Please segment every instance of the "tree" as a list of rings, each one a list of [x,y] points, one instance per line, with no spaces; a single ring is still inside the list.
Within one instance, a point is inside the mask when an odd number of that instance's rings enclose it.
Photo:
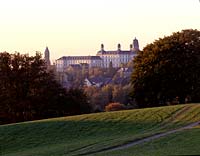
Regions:
[[[89,70],[89,75],[87,76],[92,77],[96,77],[103,76],[105,72],[105,69],[98,67],[90,67]]]
[[[92,106],[88,103],[88,99],[87,96],[82,89],[74,88],[72,88],[68,90],[67,99],[68,105],[71,107],[68,107],[68,111],[67,111],[69,115],[74,115],[79,114],[90,113],[92,109]]]
[[[44,60],[41,58],[41,54],[37,53],[35,56],[21,55],[19,53],[11,54],[5,52],[0,54],[0,117],[0,123],[7,123],[23,121],[39,119],[60,116],[77,114],[88,113],[90,110],[89,106],[87,102],[87,98],[84,93],[80,90],[76,89],[67,91],[58,84],[55,79],[53,73],[47,70]]]
[[[86,87],[84,88],[84,92],[85,92],[88,98],[90,104],[92,108],[93,112],[103,111],[104,110],[105,102],[104,104],[104,99],[102,99],[103,93],[102,95],[101,88],[94,86],[89,86],[91,87]]]
[[[124,96],[125,98],[124,94],[125,95],[123,91],[123,89],[121,85],[114,85],[113,88],[112,94],[113,98],[113,102],[117,102],[122,103],[124,102]]]
[[[102,90],[102,100],[103,100],[105,105],[111,102],[112,102],[113,98],[112,91],[113,93],[113,86],[109,84],[104,86],[103,85],[101,92]]]
[[[113,77],[116,71],[115,67],[114,69],[113,66],[112,61],[110,61],[109,64],[109,66],[107,70],[107,76],[109,77]]]
[[[170,36],[165,37],[161,39],[157,40],[153,43],[146,46],[138,55],[134,60],[134,71],[132,74],[131,80],[133,88],[131,92],[132,96],[140,107],[156,106],[165,105],[168,103],[171,103],[175,100],[181,103],[185,103],[185,98],[190,97],[191,102],[200,102],[200,50],[200,30],[189,30],[184,30],[180,32],[174,33]]]

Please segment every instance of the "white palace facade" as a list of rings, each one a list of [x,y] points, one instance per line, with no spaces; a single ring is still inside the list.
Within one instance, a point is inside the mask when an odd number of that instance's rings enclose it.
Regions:
[[[117,46],[117,50],[113,51],[108,51],[104,50],[104,46],[102,43],[100,51],[97,52],[96,56],[64,56],[56,60],[56,68],[57,72],[63,72],[68,66],[76,64],[86,64],[90,67],[97,67],[108,68],[111,61],[114,68],[120,67],[121,64],[125,64],[132,60],[137,54],[137,53],[139,50],[139,44],[137,39],[136,38],[133,40],[133,44],[130,45],[130,49],[128,50],[121,50],[121,46],[119,43]]]

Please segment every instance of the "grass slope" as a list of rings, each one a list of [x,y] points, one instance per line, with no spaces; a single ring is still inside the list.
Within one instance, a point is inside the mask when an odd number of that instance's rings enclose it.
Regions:
[[[183,105],[153,108],[141,109],[125,111],[114,112],[93,114],[59,118],[30,122],[0,126],[0,156],[61,156],[80,155],[88,152],[92,152],[129,142],[129,141],[151,135],[157,133],[166,131],[183,126],[196,121],[200,121],[200,105],[196,104],[192,104],[188,105]],[[148,147],[148,143],[143,144],[146,146],[139,145],[133,148],[114,152],[106,152],[110,155],[127,155],[127,152],[145,155],[147,151],[150,148],[153,156],[155,151],[154,145],[160,149],[164,142],[168,137],[152,141],[152,146]],[[192,134],[189,129],[187,135]],[[99,155],[108,155],[105,153],[100,153]],[[198,135],[198,128],[197,131],[194,135]],[[175,151],[178,147],[173,146]],[[173,138],[173,137],[174,134],[169,136]],[[176,143],[176,140],[171,144]],[[200,154],[200,149],[197,153]],[[148,151],[147,155],[149,155]]]
[[[172,134],[168,136],[164,137],[148,142],[126,149],[110,152],[103,152],[96,154],[93,155],[96,156],[154,156],[173,155],[200,155],[200,125],[196,127],[183,131]]]

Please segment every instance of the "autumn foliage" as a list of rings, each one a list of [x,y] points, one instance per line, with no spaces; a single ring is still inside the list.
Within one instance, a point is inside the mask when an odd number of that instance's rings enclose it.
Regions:
[[[105,107],[105,111],[114,111],[125,110],[126,109],[125,105],[118,103],[110,103]]]
[[[189,29],[174,33],[170,36],[165,37],[155,41],[155,42],[146,46],[138,55],[134,60],[134,71],[131,78],[132,84],[132,96],[135,100],[139,107],[148,107],[165,105],[169,104],[178,99],[177,103],[194,102],[200,102],[200,37],[200,31],[196,30]]]
[[[44,60],[41,58],[41,54],[38,53],[34,56],[22,55],[18,53],[12,54],[5,52],[0,54],[0,124],[17,122],[47,118],[61,116],[88,113],[90,109],[87,102],[87,98],[83,91],[79,89],[72,89],[66,90],[59,85],[54,78],[53,73],[47,70]]]

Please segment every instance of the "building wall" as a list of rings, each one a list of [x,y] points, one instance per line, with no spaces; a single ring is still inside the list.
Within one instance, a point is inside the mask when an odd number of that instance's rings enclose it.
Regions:
[[[130,53],[125,52],[121,51],[121,53],[112,54],[104,52],[106,53],[102,54],[96,54],[102,59],[95,59],[91,58],[85,59],[79,59],[81,58],[80,56],[76,58],[77,57],[71,57],[73,58],[67,57],[63,57],[57,60],[56,61],[56,68],[58,72],[63,72],[68,66],[72,64],[77,64],[86,63],[90,66],[88,67],[101,67],[108,68],[111,61],[114,68],[116,68],[121,66],[121,64],[125,64],[132,60],[136,55],[136,53],[128,52]]]
[[[89,67],[102,67],[102,59],[98,58],[100,59],[94,59],[93,57],[89,57],[88,59],[83,56],[77,56],[72,57],[63,57],[57,60],[56,61],[56,70],[59,72],[63,72],[69,65],[76,64],[80,64],[85,63],[89,65]],[[83,59],[80,58],[82,57]]]
[[[111,61],[114,68],[119,67],[120,67],[121,64],[125,64],[127,63],[131,60],[136,56],[136,53],[130,52],[131,53],[124,52],[124,55],[122,50],[121,53],[111,54],[104,52],[106,53],[101,54],[97,54],[98,57],[99,55],[102,59],[103,65],[102,65],[103,67],[108,68],[110,63]]]
[[[64,71],[67,67],[68,66],[72,64],[77,64],[86,63],[90,66],[88,67],[101,67],[108,68],[111,61],[114,68],[116,68],[121,66],[121,64],[125,64],[134,59],[134,58],[139,50],[139,43],[137,39],[136,38],[133,40],[133,44],[130,45],[130,50],[126,51],[121,50],[121,46],[119,43],[117,46],[117,50],[115,51],[106,51],[104,50],[104,46],[105,45],[101,44],[101,49],[97,54],[96,56],[71,56],[63,57],[57,60],[56,61],[56,70],[60,72]]]

